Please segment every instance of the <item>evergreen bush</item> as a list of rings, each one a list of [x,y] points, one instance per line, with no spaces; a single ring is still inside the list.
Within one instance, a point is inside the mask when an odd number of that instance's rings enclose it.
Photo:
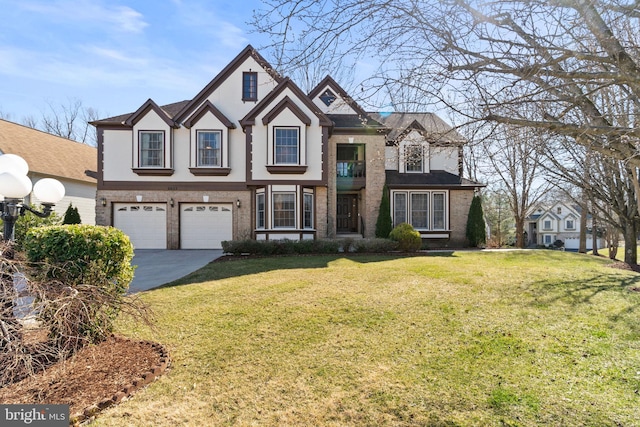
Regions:
[[[380,203],[378,216],[376,224],[375,235],[378,238],[387,239],[392,229],[392,220],[390,212],[390,205],[389,192],[387,187],[385,183],[383,190],[382,198]]]
[[[486,231],[481,199],[481,197],[477,194],[473,199],[469,211],[466,230],[466,236],[471,247],[480,247],[486,243]]]
[[[398,249],[405,252],[413,252],[419,250],[422,245],[422,241],[420,233],[413,228],[414,227],[407,223],[401,223],[394,228],[389,235],[390,239],[398,242]]]
[[[79,213],[77,207],[72,207],[74,206],[70,203],[66,211],[65,212],[63,219],[62,224],[80,224],[81,222],[81,218]]]

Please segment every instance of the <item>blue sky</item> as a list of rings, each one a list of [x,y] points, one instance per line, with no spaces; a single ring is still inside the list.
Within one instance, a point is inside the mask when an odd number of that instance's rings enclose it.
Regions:
[[[0,113],[19,123],[25,115],[38,118],[48,109],[47,102],[53,105],[68,104],[69,100],[80,99],[84,106],[98,109],[101,118],[134,111],[149,97],[161,105],[192,98],[232,59],[249,43],[258,48],[267,43],[246,24],[251,19],[252,11],[261,7],[259,0],[152,0],[129,1],[108,0],[0,0]]]

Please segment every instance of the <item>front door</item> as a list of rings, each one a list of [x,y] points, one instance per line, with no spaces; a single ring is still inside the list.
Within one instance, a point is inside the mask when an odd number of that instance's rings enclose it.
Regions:
[[[348,233],[357,232],[358,204],[357,195],[349,194],[341,194],[337,196],[337,233]]]

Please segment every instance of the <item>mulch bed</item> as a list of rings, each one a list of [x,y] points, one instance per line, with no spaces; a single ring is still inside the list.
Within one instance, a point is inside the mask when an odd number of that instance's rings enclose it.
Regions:
[[[68,360],[54,364],[45,370],[23,380],[0,389],[0,401],[4,404],[69,404],[72,424],[80,422],[96,415],[99,411],[125,399],[163,374],[169,365],[169,359],[166,351],[161,345],[146,341],[137,341],[113,336],[102,343],[84,348]]]

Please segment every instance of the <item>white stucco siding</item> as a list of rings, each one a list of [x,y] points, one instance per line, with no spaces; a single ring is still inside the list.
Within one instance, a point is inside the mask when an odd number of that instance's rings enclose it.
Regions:
[[[332,89],[327,85],[320,91],[318,96],[313,99],[314,104],[325,114],[357,114],[357,112],[346,102],[340,97],[336,90]],[[326,90],[330,90],[337,98],[328,106],[319,98]]]
[[[451,173],[457,175],[459,174],[458,165],[458,149],[455,147],[438,147],[432,145],[429,150],[430,168],[432,170],[443,170]]]
[[[173,167],[172,156],[172,145],[173,141],[171,127],[154,111],[149,111],[133,126],[133,141],[132,160],[131,167],[135,168],[140,167],[139,158],[139,136],[141,131],[160,131],[164,133],[164,168],[169,168]]]
[[[226,79],[206,98],[228,118],[238,126],[240,120],[276,87],[277,83],[254,58],[249,57]],[[242,96],[243,72],[257,72],[258,86],[257,91],[258,101],[243,101]],[[199,107],[195,106],[194,111]]]
[[[322,136],[322,129],[319,124],[319,119],[301,103],[296,104],[311,120],[311,125],[304,124],[290,109],[286,108],[265,126],[262,122],[262,117],[267,114],[286,96],[295,102],[295,95],[289,91],[285,91],[256,118],[252,134],[253,140],[252,149],[253,153],[252,166],[252,177],[256,180],[320,180],[322,176],[322,161],[323,157]],[[273,143],[274,131],[275,127],[298,127],[300,131],[299,165],[307,166],[306,172],[302,174],[284,174],[270,173],[267,169],[267,165],[273,165]]]
[[[129,181],[139,177],[131,171],[133,161],[132,156],[133,149],[132,142],[132,130],[104,130],[103,156],[104,160],[102,165],[98,165],[103,167],[103,177],[105,181],[117,181],[122,180]]]

